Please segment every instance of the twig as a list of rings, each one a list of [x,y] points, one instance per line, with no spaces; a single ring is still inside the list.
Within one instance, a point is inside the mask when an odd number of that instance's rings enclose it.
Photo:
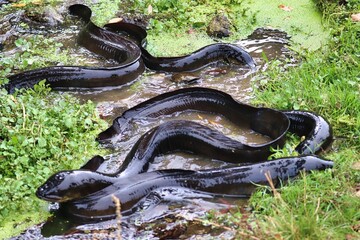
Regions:
[[[314,215],[316,215],[320,207],[320,196],[317,200],[317,206],[315,210]]]
[[[119,198],[118,198],[114,195],[112,195],[112,199],[115,204],[116,208],[117,224],[118,227],[117,232],[117,239],[120,240],[121,240],[121,216],[122,218],[121,211],[121,204]]]
[[[265,176],[267,180],[268,181],[271,188],[275,197],[276,198],[282,199],[281,198],[281,197],[279,193],[274,186],[271,176],[270,172],[268,170],[265,174]]]

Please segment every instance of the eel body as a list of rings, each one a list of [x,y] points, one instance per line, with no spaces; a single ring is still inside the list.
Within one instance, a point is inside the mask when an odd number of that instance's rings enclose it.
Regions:
[[[106,58],[115,60],[119,65],[111,67],[97,67],[75,66],[55,66],[26,71],[8,77],[10,82],[3,86],[12,94],[16,89],[25,88],[30,88],[42,80],[46,79],[48,84],[54,89],[74,89],[72,88],[87,89],[120,86],[131,82],[141,75],[145,69],[144,65],[141,59],[141,51],[136,43],[112,32],[96,26],[90,19],[91,15],[91,10],[87,7],[80,4],[76,4],[69,7],[70,13],[77,16],[85,22],[85,25],[79,33],[78,38],[79,45],[86,48],[91,51]]]
[[[230,62],[241,65],[245,65],[253,69],[257,67],[251,55],[241,47],[234,44],[220,43],[211,44],[197,50],[187,55],[175,57],[156,57],[150,54],[145,48],[147,35],[146,30],[141,27],[134,24],[122,22],[112,23],[104,25],[105,28],[111,31],[118,32],[120,31],[128,33],[130,38],[133,38],[138,44],[142,52],[142,58],[146,67],[152,70],[168,72],[191,72],[203,68],[212,63],[220,61]]]
[[[251,69],[255,69],[255,64],[251,56],[243,49],[237,45],[221,43],[213,44],[204,47],[188,55],[177,57],[154,57],[143,47],[147,35],[146,30],[133,24],[122,23],[104,25],[107,29],[96,26],[91,20],[92,10],[88,7],[81,4],[74,4],[69,7],[70,14],[74,15],[80,18],[85,24],[78,36],[78,44],[97,54],[102,56],[107,59],[114,59],[119,65],[112,67],[61,66],[55,66],[26,71],[9,76],[9,82],[3,86],[12,94],[16,89],[25,88],[30,88],[41,81],[45,79],[51,88],[60,90],[75,89],[89,89],[121,86],[130,83],[142,74],[146,67],[153,70],[159,71],[174,72],[195,71],[217,61],[227,61],[249,66]],[[130,38],[125,37],[115,32],[118,27],[130,34]]]
[[[299,153],[304,154],[316,154],[322,151],[327,149],[331,144],[333,139],[333,135],[331,125],[321,116],[317,114],[312,112],[302,111],[297,111],[294,110],[290,111],[281,111],[290,119],[290,126],[289,131],[298,135],[299,136],[304,136],[305,138],[300,144],[296,146],[295,150]]]
[[[279,146],[282,146],[284,134],[287,130],[301,137],[306,136],[295,149],[301,154],[310,154],[317,153],[329,146],[332,140],[332,129],[328,122],[322,117],[314,113],[302,111],[283,111],[281,112],[266,108],[257,108],[238,102],[229,95],[223,92],[214,89],[195,87],[193,88],[185,88],[162,94],[143,102],[128,110],[114,120],[112,126],[98,135],[98,141],[102,143],[121,141],[133,127],[132,122],[137,119],[145,118],[152,119],[157,119],[163,116],[170,115],[181,112],[192,111],[198,111],[221,115],[228,119],[235,124],[244,124],[249,126],[254,131],[268,136],[274,140],[258,147],[264,148],[265,145],[274,147],[274,142],[278,141]]]
[[[148,170],[150,164],[156,156],[179,151],[191,153],[231,163],[246,164],[264,161],[271,155],[270,146],[275,147],[282,144],[282,136],[264,145],[255,146],[247,145],[226,136],[220,132],[192,121],[180,120],[173,120],[162,124],[153,128],[141,136],[141,137],[134,145],[126,157],[119,169],[115,174],[117,176],[128,176],[145,172]]]
[[[333,162],[322,159],[316,156],[308,155],[306,156],[283,158],[271,161],[267,161],[245,166],[194,171],[188,170],[176,170],[172,169],[149,172],[122,177],[110,177],[99,173],[86,170],[77,170],[59,173],[50,178],[45,184],[38,189],[37,196],[45,200],[62,202],[64,191],[54,191],[74,182],[74,179],[82,179],[75,182],[84,183],[84,178],[96,186],[102,185],[105,181],[108,186],[94,192],[89,188],[87,184],[77,187],[76,192],[82,192],[82,197],[73,198],[62,203],[60,209],[63,212],[82,221],[96,221],[115,218],[115,205],[112,200],[112,195],[119,197],[121,204],[121,209],[124,214],[131,214],[135,209],[140,200],[147,196],[152,191],[163,188],[176,188],[180,187],[202,192],[216,196],[249,197],[256,187],[256,184],[267,184],[266,173],[270,176],[275,184],[296,176],[301,171],[322,170],[333,167]]]

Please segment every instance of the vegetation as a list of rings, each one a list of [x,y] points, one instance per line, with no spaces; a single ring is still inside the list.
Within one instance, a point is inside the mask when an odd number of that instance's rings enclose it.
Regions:
[[[37,221],[34,217],[41,213],[40,218],[46,213],[38,210],[45,206],[43,201],[36,198],[34,194],[36,187],[42,183],[53,173],[61,169],[73,169],[79,167],[99,150],[94,139],[102,125],[95,113],[94,105],[90,102],[80,105],[76,99],[67,95],[51,94],[49,89],[42,83],[33,90],[21,91],[9,96],[3,88],[0,93],[1,104],[0,109],[0,180],[2,184],[0,191],[0,227],[12,225],[16,222],[19,226],[23,220],[28,223],[30,219],[33,223]],[[9,234],[3,230],[1,234]]]
[[[256,215],[260,220],[264,231],[271,232],[272,239],[279,235],[287,239],[342,239],[346,236],[355,239],[359,237],[359,223],[360,215],[358,210],[360,206],[359,196],[355,195],[355,187],[360,183],[360,171],[352,168],[353,164],[359,161],[360,100],[359,92],[360,82],[357,67],[360,59],[358,54],[360,43],[359,38],[354,38],[359,32],[358,25],[347,20],[336,19],[337,28],[333,30],[333,40],[325,52],[308,53],[300,67],[283,72],[277,67],[273,67],[267,74],[269,81],[265,87],[265,91],[257,93],[257,103],[262,103],[267,106],[281,108],[299,108],[317,112],[326,117],[333,126],[335,137],[333,151],[325,156],[335,161],[335,170],[305,176],[300,180],[292,183],[282,189],[280,198],[274,198],[271,193],[259,192],[250,199]]]
[[[253,104],[282,109],[302,109],[316,112],[327,118],[333,126],[335,138],[333,150],[323,155],[336,163],[334,169],[310,174],[305,174],[285,185],[281,189],[261,188],[250,200],[252,212],[236,209],[226,214],[215,212],[209,213],[205,222],[218,226],[225,226],[235,231],[239,238],[278,239],[355,239],[359,237],[360,205],[359,197],[354,194],[360,181],[360,172],[352,167],[357,161],[360,151],[360,81],[358,67],[360,60],[360,38],[359,23],[352,22],[349,17],[351,13],[360,12],[358,0],[348,0],[343,6],[334,0],[315,0],[316,4],[323,15],[323,21],[331,33],[329,43],[318,50],[313,52],[302,49],[301,54],[302,62],[296,67],[288,68],[276,61],[269,63],[269,69],[254,83],[258,89]],[[45,218],[46,212],[39,210],[45,206],[33,194],[37,186],[58,169],[76,168],[99,151],[94,139],[99,130],[106,127],[96,114],[93,103],[79,104],[77,100],[66,94],[54,94],[42,83],[33,90],[20,91],[12,95],[7,94],[4,90],[0,91],[0,179],[0,238],[10,236],[16,227],[18,231]],[[196,38],[205,44],[213,41],[205,36],[205,23],[218,11],[224,11],[233,23],[234,38],[245,36],[257,26],[280,25],[265,17],[261,9],[246,7],[251,1],[224,0],[220,1],[190,1],[132,0],[127,3],[132,11],[146,13],[151,17],[149,35],[149,49],[158,54],[175,45],[183,52],[199,46],[189,45]],[[31,35],[26,38],[20,38],[15,41],[15,47],[19,50],[12,56],[5,56],[0,53],[0,85],[11,71],[20,71],[55,64],[68,64],[74,61],[60,43],[44,37]],[[108,12],[105,3],[91,6],[94,12],[94,20],[101,25],[114,14]],[[286,31],[295,35],[305,35],[312,31],[305,26],[296,30],[293,25],[285,26]],[[292,146],[288,144],[285,149],[276,151],[276,157],[295,154]],[[27,6],[34,6],[34,1],[20,1]],[[299,40],[294,40],[300,50],[303,45]],[[188,35],[188,30],[195,30],[196,36]],[[118,1],[110,1],[115,4],[110,8],[115,11]],[[168,44],[158,44],[165,36]],[[326,37],[327,33],[319,32],[319,36]],[[46,1],[46,3],[56,4],[56,1]],[[183,42],[178,46],[177,39]],[[40,213],[39,219],[34,218]],[[160,45],[164,48],[155,48]]]

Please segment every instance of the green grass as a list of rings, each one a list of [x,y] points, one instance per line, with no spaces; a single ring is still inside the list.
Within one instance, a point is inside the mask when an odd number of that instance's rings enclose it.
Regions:
[[[33,90],[21,91],[12,95],[7,94],[5,90],[0,90],[0,98],[2,103],[0,107],[0,180],[2,184],[0,190],[0,238],[17,233],[23,228],[34,224],[48,214],[45,203],[34,196],[37,187],[45,181],[48,177],[59,169],[71,169],[78,168],[99,151],[97,144],[94,140],[100,129],[104,127],[104,123],[95,114],[95,107],[91,102],[79,105],[78,100],[66,94],[61,95],[52,93],[42,83]]]

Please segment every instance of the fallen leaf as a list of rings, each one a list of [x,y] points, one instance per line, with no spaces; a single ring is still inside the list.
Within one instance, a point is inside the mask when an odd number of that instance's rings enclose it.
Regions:
[[[110,23],[115,23],[120,22],[124,19],[122,18],[115,18],[111,19],[107,22]]]
[[[360,220],[358,223],[352,226],[352,229],[356,232],[360,232]]]
[[[360,197],[360,191],[357,191],[355,194],[356,197]]]
[[[19,3],[17,4],[12,4],[13,7],[23,7],[27,5],[24,3]]]
[[[204,118],[202,116],[198,114],[198,118],[202,120]]]
[[[358,14],[352,14],[351,17],[352,21],[356,22],[360,22],[360,13],[356,13]]]
[[[153,9],[152,5],[149,4],[147,9],[148,13],[148,14],[152,14],[153,10]]]
[[[36,1],[32,1],[33,4],[37,5],[41,5],[42,3],[42,1],[40,0]]]
[[[209,123],[213,125],[218,125],[216,122],[209,120]]]
[[[356,237],[350,234],[348,234],[345,236],[345,240],[354,240],[355,238]]]
[[[353,163],[351,167],[352,169],[356,170],[360,170],[360,161]]]
[[[281,4],[281,5],[278,6],[278,8],[283,9],[281,10],[285,11],[289,12],[293,10],[293,8],[292,7]]]

